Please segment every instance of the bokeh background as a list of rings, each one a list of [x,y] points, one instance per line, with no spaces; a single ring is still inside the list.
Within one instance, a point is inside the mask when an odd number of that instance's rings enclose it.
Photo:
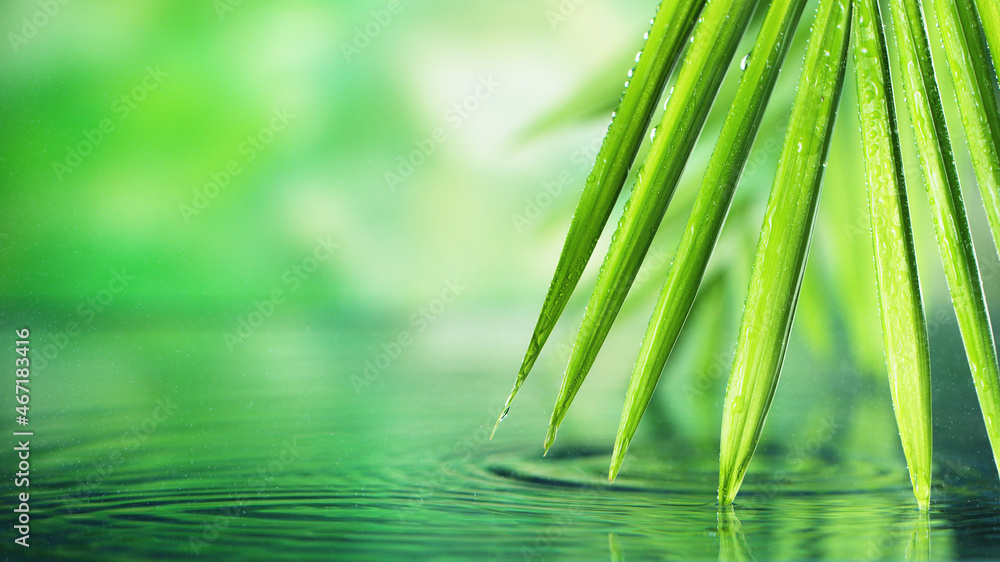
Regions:
[[[560,525],[542,551],[536,536],[523,530],[556,525],[557,510],[548,507],[567,500],[569,514],[592,501],[525,486],[515,494],[500,476],[541,472],[543,483],[562,465],[537,459],[552,401],[610,232],[496,440],[485,439],[512,383],[577,200],[657,2],[651,0],[511,0],[503,3],[412,1],[6,2],[0,9],[6,40],[0,49],[0,322],[12,364],[15,328],[30,327],[33,358],[31,425],[38,511],[33,538],[40,554],[128,559],[153,552],[184,556],[272,552],[280,546],[286,555],[530,555],[613,552],[714,557],[720,538],[704,538],[701,526],[717,526],[714,510],[683,521],[642,523],[636,545],[609,535],[624,520],[614,496],[601,495],[605,511]],[[860,465],[906,503],[905,467],[895,432],[883,363],[862,167],[850,70],[820,205],[820,215],[781,385],[758,456],[766,468],[768,453],[791,470]],[[634,447],[638,458],[668,458],[697,501],[713,502],[720,410],[752,255],[815,3],[809,3],[753,152],[704,288]],[[747,33],[633,293],[560,433],[555,450],[568,458],[597,451],[595,467],[609,454],[631,364],[763,10]],[[915,156],[902,112],[904,150],[933,355],[936,445],[944,488],[993,469],[937,254]],[[967,154],[959,149],[958,160],[990,303],[999,302],[1000,272]],[[897,529],[898,514],[838,529],[856,550],[827,551],[849,557],[879,543],[883,529]],[[942,57],[937,59],[954,145],[965,146]],[[633,475],[655,488],[662,474],[636,461]],[[0,395],[5,427],[14,427],[13,392]],[[902,553],[910,531],[891,535],[884,552]],[[668,549],[654,532],[678,524]],[[780,535],[790,522],[759,519]],[[750,532],[744,542],[772,552]]]

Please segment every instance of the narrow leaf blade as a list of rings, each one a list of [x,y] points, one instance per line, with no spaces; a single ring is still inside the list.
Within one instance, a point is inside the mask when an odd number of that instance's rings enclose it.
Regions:
[[[997,146],[1000,141],[1000,114],[993,91],[994,87],[985,44],[982,38],[978,14],[971,0],[934,0],[933,4],[937,17],[960,112],[987,216],[996,246],[1000,249],[1000,157]]]
[[[739,83],[736,96],[715,147],[686,226],[646,333],[630,381],[612,458],[609,479],[614,480],[620,468],[631,440],[651,398],[657,382],[693,304],[730,206],[740,176],[745,164],[796,26],[804,8],[805,0],[776,0],[769,8]]]
[[[976,0],[976,6],[980,15],[985,37],[989,44],[989,50],[992,56],[993,64],[995,71],[1000,73],[1000,3],[995,0]]]
[[[932,448],[932,432],[929,349],[905,188],[902,159],[891,86],[887,49],[881,17],[877,0],[855,0],[854,54],[859,112],[867,177],[868,200],[875,260],[876,277],[886,361],[894,411],[914,493],[921,508],[928,509],[930,493]]]
[[[727,67],[750,19],[756,0],[709,0],[696,27],[660,124],[654,131],[653,144],[627,202],[585,313],[551,418],[545,442],[546,452],[554,441],[556,432],[568,408],[589,370],[622,305],[654,236],[723,78]]]
[[[917,0],[892,0],[892,14],[904,91],[914,132],[941,257],[983,415],[997,466],[1000,471],[1000,372],[998,368],[996,351],[972,239],[943,112],[941,99],[937,87],[921,5]]]
[[[618,198],[668,77],[686,41],[705,0],[664,1],[658,9],[647,39],[608,131],[575,212],[552,280],[514,385],[497,422],[497,426],[506,415],[514,398],[528,375],[584,271],[602,231]]]
[[[843,82],[851,20],[851,3],[847,0],[821,0],[810,38],[795,101],[758,244],[732,371],[726,393],[721,440],[719,500],[723,505],[733,502],[757,444],[774,394],[805,266],[825,163]]]

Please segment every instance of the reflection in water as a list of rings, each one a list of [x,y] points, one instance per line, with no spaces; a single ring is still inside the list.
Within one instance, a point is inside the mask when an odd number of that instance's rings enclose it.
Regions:
[[[929,514],[926,512],[919,512],[914,519],[912,526],[913,527],[909,543],[906,552],[906,559],[921,562],[926,561],[930,559],[930,541]]]
[[[895,523],[891,523],[879,528],[879,534],[864,553],[862,560],[901,559],[923,562],[930,559],[931,514],[927,512],[922,512],[915,509],[900,514],[900,520]],[[938,534],[942,540],[950,538],[947,530],[943,529]],[[937,511],[941,508],[935,507],[932,511]]]
[[[994,476],[937,492],[930,517],[917,517],[905,469],[858,462],[829,463],[804,455],[791,465],[787,453],[760,451],[734,511],[716,506],[717,463],[638,448],[614,486],[605,479],[610,448],[567,435],[562,447],[542,459],[536,432],[517,429],[543,427],[548,413],[539,407],[536,420],[527,408],[496,442],[488,439],[496,415],[492,398],[493,373],[472,377],[466,365],[444,369],[439,356],[400,358],[397,367],[357,394],[349,377],[368,352],[347,334],[283,334],[241,355],[217,352],[219,339],[181,332],[168,335],[112,335],[63,352],[80,380],[100,379],[104,385],[66,383],[53,366],[38,383],[39,396],[70,396],[64,407],[48,404],[35,432],[45,436],[37,458],[44,471],[31,496],[43,522],[31,545],[55,558],[78,558],[99,550],[106,561],[158,558],[259,559],[278,551],[289,559],[336,558],[591,559],[609,552],[612,559],[902,559],[927,560],[933,541],[935,557],[990,558],[1000,549],[1000,514]],[[191,350],[178,364],[177,347]]]
[[[755,560],[747,543],[743,533],[741,524],[735,513],[732,504],[718,509],[718,529],[720,545],[719,550],[719,560],[742,562]]]
[[[620,541],[615,533],[608,533],[609,548],[610,554],[610,560],[613,562],[623,562],[626,560],[625,553]]]
[[[909,522],[884,527],[883,532],[861,557],[854,559],[867,560],[876,560],[897,558],[896,552],[904,540],[908,539],[905,550],[905,559],[920,562],[930,560],[930,515],[926,512],[913,511]],[[742,525],[733,506],[719,507],[718,515],[719,561],[749,561],[756,560],[744,535]],[[812,532],[805,536],[814,540],[817,534],[815,528]],[[820,552],[824,557],[831,556],[832,552]]]
[[[630,467],[631,478],[613,486],[600,485],[608,452],[583,450],[554,459],[518,458],[515,451],[503,451],[483,459],[491,474],[512,482],[521,516],[531,520],[529,513],[581,513],[579,505],[589,514],[560,529],[560,537],[575,544],[576,548],[553,541],[545,551],[531,550],[546,556],[560,554],[583,556],[596,535],[604,539],[611,559],[646,558],[744,560],[769,559],[928,560],[933,539],[936,557],[990,557],[1000,545],[1000,511],[988,480],[979,488],[955,488],[938,490],[930,516],[915,509],[905,470],[890,477],[868,467],[847,465],[825,468],[809,465],[809,475],[783,471],[773,475],[758,472],[756,480],[765,484],[747,484],[745,501],[720,509],[709,495],[716,473],[711,465],[692,473],[682,465],[647,456],[641,465]],[[954,536],[955,520],[975,532],[963,531],[971,538],[959,545]],[[788,490],[772,489],[767,483],[779,477],[788,484]],[[551,515],[557,522],[565,516]]]

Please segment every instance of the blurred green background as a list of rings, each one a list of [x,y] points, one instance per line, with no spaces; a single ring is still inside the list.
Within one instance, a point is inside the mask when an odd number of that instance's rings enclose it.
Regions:
[[[40,482],[52,511],[94,504],[93,520],[106,521],[99,498],[131,490],[139,500],[157,503],[164,489],[134,484],[165,478],[197,501],[228,502],[218,495],[282,450],[289,435],[301,436],[308,461],[264,480],[275,493],[286,485],[365,492],[355,477],[391,466],[412,479],[490,425],[515,375],[578,197],[656,1],[562,0],[462,3],[437,1],[91,2],[5,2],[0,11],[7,42],[0,51],[0,175],[0,264],[0,319],[12,349],[14,328],[31,327],[35,368],[33,410],[51,479]],[[890,469],[905,493],[905,477],[884,376],[852,73],[848,74],[813,247],[783,377],[763,443],[782,452],[833,418],[839,428],[837,443],[809,456],[862,459]],[[814,5],[810,3],[760,133],[698,304],[637,443],[714,463],[722,396],[757,235]],[[713,143],[734,92],[738,55],[630,299],[567,419],[560,441],[610,451],[631,364]],[[989,468],[982,426],[938,259],[908,129],[903,126],[904,149],[935,367],[936,445],[952,466]],[[476,437],[472,465],[490,450],[534,456],[589,291],[610,235],[606,233],[577,293],[493,446]],[[997,303],[1000,271],[967,155],[958,154],[988,297]],[[80,556],[102,543],[67,515],[65,544],[46,532],[52,552]],[[178,404],[178,415],[146,433],[141,424],[170,398]],[[333,538],[368,534],[381,516],[333,527]],[[940,77],[956,147],[964,145],[947,77]],[[203,520],[182,509],[173,522],[186,547],[184,529]],[[113,472],[90,485],[101,459],[117,451]],[[123,430],[149,437],[142,449],[119,442]],[[237,520],[271,522],[282,519],[282,509]],[[139,548],[131,543],[104,554],[127,557]],[[738,52],[749,52],[760,12]]]
[[[9,299],[71,302],[106,285],[111,268],[125,269],[137,279],[120,298],[121,309],[202,311],[212,307],[237,306],[282,285],[281,272],[311,253],[317,238],[330,236],[343,246],[293,295],[291,308],[323,307],[368,315],[417,305],[453,275],[475,288],[466,300],[519,302],[526,295],[524,274],[547,269],[551,243],[540,244],[544,223],[515,230],[511,218],[551,171],[566,168],[573,176],[566,194],[538,222],[560,223],[590,162],[569,163],[574,138],[593,138],[602,126],[595,120],[558,137],[518,143],[518,135],[604,65],[629,68],[621,53],[635,49],[651,3],[595,4],[553,30],[545,15],[553,6],[524,2],[489,6],[402,2],[394,15],[380,2],[313,2],[247,3],[224,9],[210,2],[67,3],[31,38],[5,49],[2,55],[4,146],[6,237],[3,295]],[[395,187],[386,176],[439,127],[447,136]],[[17,34],[41,7],[28,2],[6,4],[3,15],[11,34]],[[287,114],[281,130],[271,131],[274,112]],[[99,131],[105,119],[113,130]],[[240,171],[227,173],[231,161]]]

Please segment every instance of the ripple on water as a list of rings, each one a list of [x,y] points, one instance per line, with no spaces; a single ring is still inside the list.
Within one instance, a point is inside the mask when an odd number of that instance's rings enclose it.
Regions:
[[[109,560],[151,556],[222,559],[260,555],[272,558],[398,556],[429,554],[462,557],[564,556],[593,558],[613,546],[627,555],[712,558],[725,553],[768,558],[788,556],[866,558],[874,551],[882,557],[902,557],[911,545],[936,544],[935,556],[949,552],[958,536],[965,537],[965,552],[986,553],[1000,541],[1000,514],[996,489],[952,486],[939,492],[927,523],[915,516],[905,471],[887,471],[869,464],[806,464],[787,467],[762,455],[754,461],[734,511],[722,513],[715,504],[716,467],[713,463],[693,464],[639,453],[632,457],[616,484],[607,483],[608,451],[568,447],[545,458],[525,455],[523,449],[491,450],[482,454],[429,459],[419,464],[357,466],[347,474],[312,462],[296,465],[274,478],[253,479],[242,467],[260,464],[254,459],[243,459],[211,472],[194,462],[190,474],[174,470],[167,479],[156,466],[124,465],[83,495],[72,470],[50,472],[49,493],[36,504],[45,517],[45,547],[57,557],[71,558],[98,551]],[[831,550],[810,550],[815,543]]]

